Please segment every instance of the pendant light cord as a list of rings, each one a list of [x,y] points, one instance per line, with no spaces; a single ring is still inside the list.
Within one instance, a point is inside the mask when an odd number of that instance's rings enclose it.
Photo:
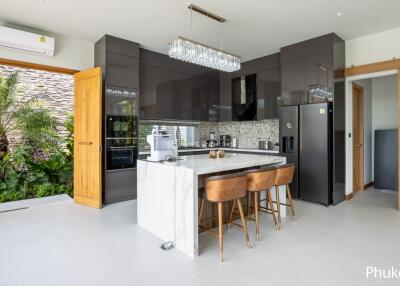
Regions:
[[[224,33],[223,26],[223,22],[221,22],[221,26],[220,39],[220,50],[224,49],[223,48],[223,31]]]

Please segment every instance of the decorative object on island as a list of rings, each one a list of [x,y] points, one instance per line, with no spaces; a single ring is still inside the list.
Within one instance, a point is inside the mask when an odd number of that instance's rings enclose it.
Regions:
[[[221,29],[220,50],[191,40],[183,37],[180,37],[169,44],[168,53],[171,58],[177,59],[223,71],[228,72],[233,72],[241,69],[241,61],[240,57],[222,50],[223,23],[227,20],[219,16],[209,12],[191,3],[188,7],[191,12],[190,20],[192,26],[192,12],[194,11],[206,16],[221,23]]]
[[[215,150],[211,150],[209,153],[209,158],[215,159],[216,157],[217,159],[217,151]]]

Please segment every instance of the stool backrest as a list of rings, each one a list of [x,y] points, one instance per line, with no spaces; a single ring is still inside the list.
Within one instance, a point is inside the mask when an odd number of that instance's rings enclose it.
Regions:
[[[289,184],[292,182],[295,169],[295,165],[293,164],[285,164],[287,165],[277,166],[276,169],[277,171],[276,176],[275,185],[284,185]]]
[[[246,174],[242,173],[235,173],[226,175],[208,177],[206,181],[206,188],[207,200],[217,202],[231,201],[232,200],[244,197],[246,194],[247,179]]]
[[[270,189],[274,184],[276,179],[276,175],[277,171],[275,169],[271,168],[272,169],[263,169],[247,172],[247,190],[250,191],[264,191]]]

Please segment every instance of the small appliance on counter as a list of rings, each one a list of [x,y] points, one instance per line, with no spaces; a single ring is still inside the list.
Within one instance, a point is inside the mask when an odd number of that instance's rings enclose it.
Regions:
[[[260,150],[272,150],[274,149],[274,145],[272,141],[268,139],[267,140],[263,139],[260,139],[258,143],[258,146]]]
[[[209,132],[209,139],[207,139],[207,148],[213,148],[217,147],[217,143],[218,143],[215,136],[215,132]]]
[[[147,160],[152,161],[163,161],[167,159],[168,158],[173,158],[176,153],[175,151],[174,153],[174,148],[173,139],[171,135],[162,133],[163,134],[159,134],[156,130],[153,130],[152,135],[148,135],[147,138],[147,142],[149,143],[151,150],[151,155],[147,157]]]
[[[233,137],[231,143],[231,148],[238,148],[238,139],[235,137]]]
[[[231,147],[231,136],[229,135],[220,135],[220,147],[224,147],[227,148]]]

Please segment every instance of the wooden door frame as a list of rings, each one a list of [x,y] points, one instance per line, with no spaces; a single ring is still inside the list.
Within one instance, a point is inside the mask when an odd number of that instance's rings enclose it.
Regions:
[[[78,70],[70,69],[58,67],[39,64],[21,61],[13,60],[2,58],[0,58],[0,65],[2,65],[13,66],[22,68],[39,70],[64,74],[68,74],[72,75],[80,71]]]
[[[397,102],[398,112],[397,116],[398,120],[398,129],[399,131],[400,125],[400,58],[391,60],[380,62],[363,65],[358,66],[354,66],[345,69],[344,73],[346,77],[358,75],[364,75],[372,73],[388,71],[397,70]],[[398,198],[397,207],[400,211],[400,147],[400,132],[398,131],[398,143],[397,147],[398,165],[398,189],[397,187],[398,194]],[[351,197],[351,195],[348,196]]]
[[[364,169],[365,171],[364,148],[364,136],[365,132],[364,127],[365,129],[364,122],[364,88],[356,83],[352,82],[352,89],[358,89],[361,93],[362,94],[361,98],[359,102],[359,109],[361,112],[358,124],[359,131],[363,134],[361,135],[363,146],[363,151],[361,155],[361,163],[360,170],[358,170],[362,183],[360,189],[354,189],[354,172],[353,175],[353,193],[356,191],[363,191],[364,189],[364,182],[365,176]],[[352,93],[352,100],[353,104],[352,106],[352,110],[354,110],[354,93]],[[354,128],[354,113],[352,113],[353,125]],[[354,152],[353,153],[353,167],[354,165]],[[353,127],[352,134],[354,135],[354,129]],[[352,146],[353,150],[354,150],[354,146]],[[353,137],[353,142],[354,140],[354,136]]]

